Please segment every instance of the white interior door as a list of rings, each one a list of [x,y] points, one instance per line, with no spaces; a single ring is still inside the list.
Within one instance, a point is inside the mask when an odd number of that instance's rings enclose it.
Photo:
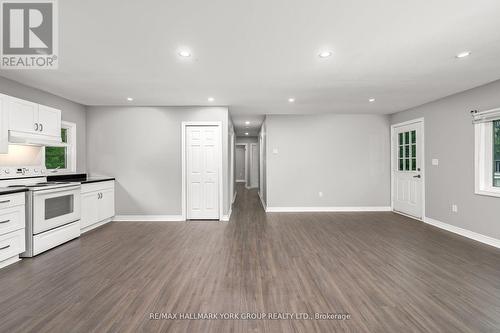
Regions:
[[[393,197],[393,210],[421,219],[423,216],[423,167],[422,163],[423,159],[423,122],[417,122],[401,126],[393,127],[393,170],[393,187],[392,191]]]
[[[236,157],[236,181],[239,182],[246,182],[246,160],[245,156],[246,152],[246,146],[242,145],[237,145],[236,148],[235,159]]]
[[[252,143],[250,146],[251,163],[250,170],[250,187],[255,188],[257,188],[259,184],[259,155],[257,143]]]
[[[219,163],[220,135],[218,126],[186,126],[186,146],[187,202],[187,219],[219,219]]]

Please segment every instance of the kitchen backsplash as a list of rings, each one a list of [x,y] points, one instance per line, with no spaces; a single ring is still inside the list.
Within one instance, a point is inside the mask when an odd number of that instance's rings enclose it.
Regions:
[[[8,154],[0,154],[0,167],[30,166],[41,166],[42,162],[43,152],[41,147],[22,145],[9,145],[9,150]]]

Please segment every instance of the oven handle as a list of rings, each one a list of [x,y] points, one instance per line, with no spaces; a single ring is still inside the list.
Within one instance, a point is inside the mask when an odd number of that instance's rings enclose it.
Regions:
[[[35,196],[50,194],[64,192],[73,192],[80,189],[80,185],[76,185],[78,186],[71,186],[53,189],[42,190],[36,191],[33,192]]]
[[[10,243],[9,245],[7,245],[3,247],[0,248],[0,250],[2,250],[6,249],[10,247]]]

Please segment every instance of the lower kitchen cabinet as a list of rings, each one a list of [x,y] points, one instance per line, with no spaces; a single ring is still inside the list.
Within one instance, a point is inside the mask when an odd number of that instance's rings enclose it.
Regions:
[[[24,252],[26,248],[25,237],[25,193],[15,193],[17,194],[4,195],[0,196],[0,268],[7,266],[19,260],[19,254]]]
[[[81,191],[82,194],[81,199],[81,218],[80,227],[82,232],[85,232],[110,221],[115,214],[114,183],[114,181],[106,181],[104,182],[86,184],[82,184]]]

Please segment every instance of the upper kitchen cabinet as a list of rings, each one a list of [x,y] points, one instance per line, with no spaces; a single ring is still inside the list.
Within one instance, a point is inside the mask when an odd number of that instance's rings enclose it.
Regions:
[[[4,104],[4,99],[2,95],[0,95],[0,154],[7,153],[8,153],[8,114],[6,111]]]
[[[41,126],[40,132],[45,135],[56,137],[60,137],[61,133],[61,111],[57,109],[42,105],[39,105],[38,110],[38,121],[40,128]]]
[[[38,104],[16,98],[11,97],[7,97],[6,105],[9,113],[9,130],[14,131],[29,133],[33,133],[40,134],[39,130],[38,121]]]
[[[61,142],[61,111],[57,109],[28,101],[8,96],[2,96],[5,100],[4,105],[9,118],[9,126],[8,130],[10,131],[9,141],[13,143],[22,142],[24,138],[29,138],[31,143],[37,143],[37,139],[42,145],[45,141],[52,142]]]

